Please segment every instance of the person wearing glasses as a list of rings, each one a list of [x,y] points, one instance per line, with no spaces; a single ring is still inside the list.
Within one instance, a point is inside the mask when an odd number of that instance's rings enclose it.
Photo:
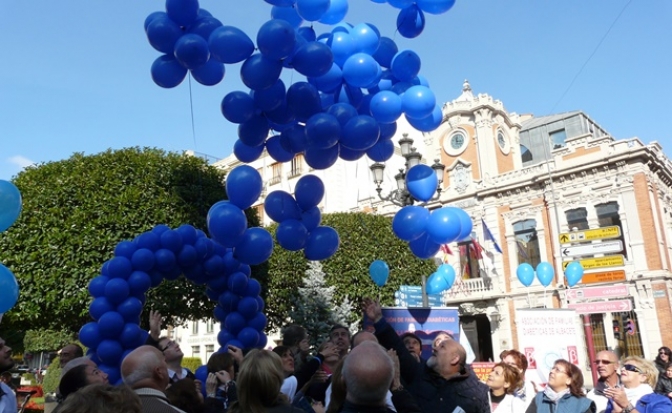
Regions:
[[[669,348],[664,346],[658,349],[658,354],[655,360],[655,365],[660,375],[664,375],[666,371],[668,363],[672,362],[672,350]]]
[[[150,333],[145,344],[155,346],[164,356],[168,367],[168,371],[170,379],[169,383],[172,384],[179,380],[186,378],[196,380],[194,373],[188,369],[181,366],[184,355],[178,343],[166,337],[160,337],[161,324],[162,320],[161,314],[157,311],[151,310],[149,318],[150,329]],[[197,385],[199,389],[202,384],[198,381]]]
[[[563,359],[558,359],[554,364],[550,371],[547,385],[543,392],[537,393],[534,400],[527,409],[525,413],[596,413],[596,408],[595,403],[591,400],[585,397],[582,389],[584,382],[583,376],[581,371],[578,367]]]
[[[620,381],[620,377],[618,373],[619,365],[618,356],[612,351],[605,350],[597,353],[594,362],[594,368],[597,370],[598,380],[595,384],[593,389],[588,392],[587,397],[595,402],[598,413],[604,413],[607,407],[608,399],[604,392],[605,389],[618,387],[621,385]]]
[[[616,387],[605,389],[604,394],[609,398],[606,413],[667,413],[672,412],[672,402],[665,396],[653,393],[653,388],[658,380],[658,371],[653,363],[640,357],[632,356],[624,359],[621,369],[621,377],[622,387]]]

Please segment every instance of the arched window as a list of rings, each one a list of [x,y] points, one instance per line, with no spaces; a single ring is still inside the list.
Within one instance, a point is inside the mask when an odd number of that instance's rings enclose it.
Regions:
[[[524,165],[529,163],[533,161],[533,156],[531,152],[526,146],[521,144],[520,147],[521,159]]]
[[[569,230],[571,231],[575,229],[580,230],[588,229],[587,212],[586,208],[578,208],[569,210],[565,212]]]
[[[536,228],[536,220],[532,219],[517,222],[513,224],[518,258],[518,263],[528,263],[536,268],[536,266],[541,262],[538,236]]]

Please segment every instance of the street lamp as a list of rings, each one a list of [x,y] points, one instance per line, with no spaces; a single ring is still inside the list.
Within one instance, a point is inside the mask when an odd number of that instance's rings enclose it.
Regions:
[[[373,178],[379,198],[384,201],[388,201],[394,204],[402,207],[412,205],[418,200],[413,197],[406,188],[406,175],[411,168],[419,164],[422,158],[422,154],[417,152],[413,145],[413,139],[409,138],[407,133],[404,133],[399,141],[402,156],[405,158],[405,169],[399,169],[399,173],[395,175],[395,180],[397,185],[397,189],[391,191],[387,196],[383,196],[381,187],[383,180],[385,164],[376,162],[370,168],[373,174]],[[437,175],[437,182],[436,195],[430,199],[430,201],[438,199],[441,192],[441,187],[445,170],[445,166],[439,162],[439,159],[435,159],[435,163],[431,167]]]

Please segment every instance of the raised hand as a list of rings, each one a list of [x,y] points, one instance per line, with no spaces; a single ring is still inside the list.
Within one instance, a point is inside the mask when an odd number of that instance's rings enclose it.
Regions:
[[[379,301],[371,299],[367,297],[368,298],[364,298],[362,303],[363,309],[367,317],[375,323],[379,321],[383,317],[382,312],[382,308]]]
[[[232,345],[228,345],[228,353],[231,354],[234,359],[239,366],[242,364],[244,356],[242,350],[242,349]]]
[[[150,310],[149,322],[150,328],[150,335],[153,340],[158,341],[160,336],[161,328],[162,316],[158,311]]]

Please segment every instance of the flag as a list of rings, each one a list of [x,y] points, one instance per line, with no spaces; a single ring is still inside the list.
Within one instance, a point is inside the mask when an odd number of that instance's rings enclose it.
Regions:
[[[482,259],[482,255],[483,249],[476,239],[472,239],[472,243],[469,248],[471,253],[471,257],[476,259],[478,260]]]
[[[500,247],[487,226],[484,220],[482,219],[484,238],[486,240],[488,240],[493,242],[495,250],[501,254],[502,252],[501,248]]]
[[[440,250],[445,254],[453,255],[453,253],[448,244],[443,244],[442,246],[441,244]]]

